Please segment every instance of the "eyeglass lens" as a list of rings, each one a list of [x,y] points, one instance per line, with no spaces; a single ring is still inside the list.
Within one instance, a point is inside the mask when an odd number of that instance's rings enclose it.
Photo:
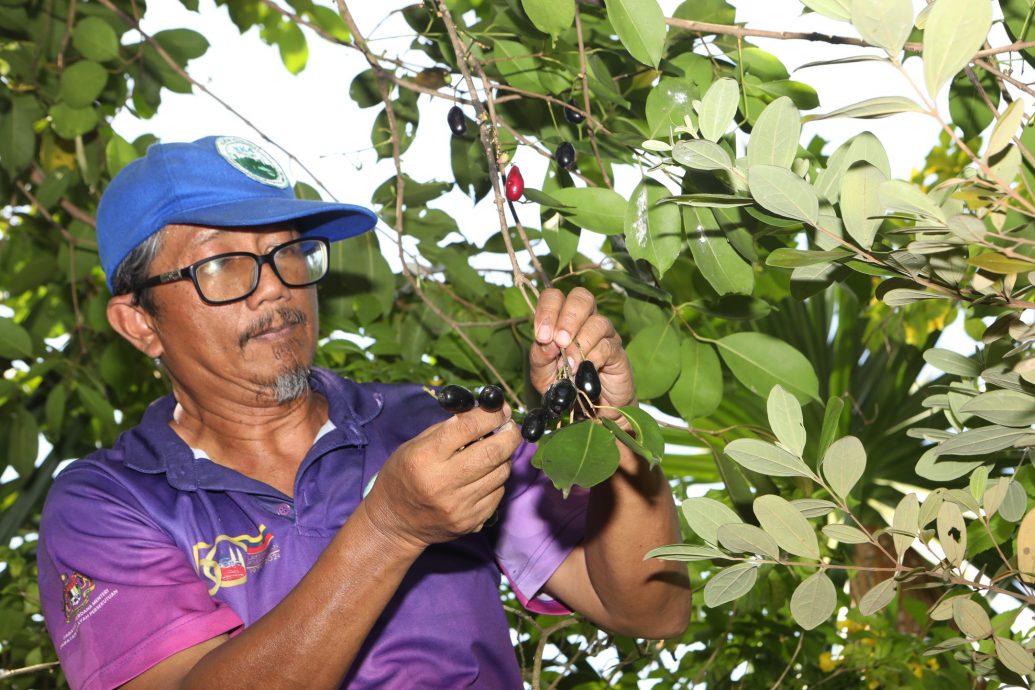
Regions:
[[[254,255],[234,255],[213,258],[196,266],[197,284],[204,298],[213,302],[231,301],[252,293],[258,283],[261,258]],[[279,246],[273,250],[271,258],[275,271],[283,283],[289,287],[303,287],[319,281],[326,273],[328,265],[326,247],[321,241],[304,239]]]

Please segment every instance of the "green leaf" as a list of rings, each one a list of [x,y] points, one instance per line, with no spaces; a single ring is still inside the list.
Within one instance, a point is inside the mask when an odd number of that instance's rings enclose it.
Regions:
[[[817,453],[819,457],[823,458],[838,432],[840,419],[845,406],[844,401],[841,397],[831,397],[828,401],[825,409]]]
[[[683,209],[683,222],[690,250],[696,264],[702,275],[720,296],[731,294],[750,295],[753,290],[755,277],[753,268],[730,244],[728,237],[718,223],[712,209],[688,207]]]
[[[573,24],[575,12],[575,0],[522,0],[522,7],[536,28],[545,33],[550,35],[555,39]]]
[[[109,23],[97,17],[86,17],[76,22],[72,36],[72,44],[83,56],[91,60],[102,62],[112,59],[118,55],[119,47],[118,37],[115,31]]]
[[[753,165],[748,172],[748,185],[752,196],[764,209],[777,215],[802,221],[815,225],[819,216],[818,196],[810,184],[788,169],[767,165]]]
[[[108,79],[108,72],[99,63],[89,60],[82,60],[71,65],[61,74],[60,95],[63,101],[73,108],[84,108],[92,105],[104,89]]]
[[[14,417],[11,421],[10,434],[8,439],[7,462],[18,472],[20,477],[27,478],[33,470],[39,451],[39,428],[34,416],[20,404],[15,409]]]
[[[680,340],[675,330],[665,324],[651,326],[637,333],[633,338],[626,349],[635,374],[636,390],[637,397],[643,400],[649,400],[659,397],[669,390],[679,375],[680,371],[680,360],[672,355],[680,349]]]
[[[766,265],[783,268],[802,268],[827,264],[853,255],[853,253],[844,249],[836,249],[828,251],[821,251],[801,250],[781,247],[774,250],[766,259]]]
[[[981,455],[1002,450],[1013,446],[1015,442],[1032,432],[1027,429],[1015,429],[995,425],[963,431],[953,436],[936,447],[937,456],[950,455]]]
[[[991,158],[1008,146],[1012,141],[1021,126],[1024,119],[1024,102],[1019,100],[1011,103],[1000,116],[989,139],[988,145],[984,155],[986,159]]]
[[[740,332],[719,339],[716,344],[723,360],[740,383],[757,395],[767,398],[772,386],[779,384],[789,391],[803,404],[811,400],[818,400],[818,380],[811,364],[800,352],[787,343],[766,334],[750,332]]]
[[[920,506],[916,493],[908,493],[901,499],[893,515],[892,526],[895,531],[893,535],[894,548],[898,556],[898,560],[901,564],[907,550],[913,542],[919,530],[919,520]]]
[[[91,107],[81,108],[73,108],[64,103],[57,103],[50,109],[51,125],[55,133],[63,139],[72,140],[95,129],[99,121],[97,111]]]
[[[945,214],[931,198],[914,185],[898,180],[890,180],[880,185],[879,196],[882,205],[886,208],[916,214],[944,226],[946,222]]]
[[[116,134],[110,138],[105,146],[105,157],[109,174],[113,177],[126,165],[139,157],[135,147],[120,136]]]
[[[841,497],[846,498],[864,473],[866,465],[866,455],[864,447],[858,438],[854,436],[845,436],[832,443],[825,453],[822,463],[822,472],[834,493]]]
[[[920,301],[935,299],[948,299],[946,295],[928,292],[921,290],[905,288],[889,290],[883,297],[882,300],[885,304],[891,307],[896,307],[908,305]]]
[[[851,0],[851,22],[864,40],[873,45],[883,48],[891,57],[896,57],[902,52],[903,46],[908,39],[913,27],[913,12],[911,0]]]
[[[33,353],[32,340],[30,334],[21,326],[9,318],[0,317],[0,356],[9,359],[30,358]]]
[[[747,166],[764,165],[790,168],[796,156],[801,132],[800,114],[790,98],[781,97],[769,104],[758,117],[752,129],[747,151]]]
[[[1035,263],[1020,259],[1009,258],[994,252],[987,252],[968,258],[967,263],[983,270],[1002,275],[1008,275],[1032,271],[1035,267]]]
[[[802,459],[771,443],[755,439],[737,439],[726,445],[724,452],[739,464],[748,469],[771,476],[798,477],[814,478],[814,474]]]
[[[969,401],[961,408],[961,412],[977,416],[988,421],[1002,426],[1023,428],[1035,424],[1035,396],[1009,390],[993,390],[976,396]]]
[[[1032,653],[1019,643],[1011,639],[997,636],[993,639],[997,657],[1008,669],[1022,676],[1035,673],[1035,660],[1033,660]]]
[[[999,508],[999,514],[1003,519],[1014,523],[1018,522],[1023,518],[1027,511],[1027,495],[1018,481],[1012,481],[1009,485],[1005,496]]]
[[[645,106],[647,125],[647,133],[651,138],[668,140],[674,128],[684,126],[686,117],[690,117],[692,122],[696,122],[697,116],[693,108],[693,102],[699,99],[698,87],[690,79],[682,78],[664,77],[648,93]],[[710,65],[707,73],[711,75]]]
[[[643,559],[654,558],[665,560],[689,562],[719,559],[727,558],[726,554],[712,547],[683,544],[677,544],[654,548],[645,555]]]
[[[829,501],[818,499],[797,499],[790,502],[792,505],[801,512],[804,517],[809,518],[822,517],[837,509],[837,505]]]
[[[978,377],[981,372],[981,366],[977,361],[950,350],[939,348],[930,348],[923,353],[923,359],[932,366],[946,373],[966,377]]]
[[[806,630],[811,630],[828,620],[835,610],[837,602],[837,596],[834,584],[823,571],[819,571],[803,581],[797,586],[791,598],[790,609],[792,616],[797,624]]]
[[[770,391],[767,401],[767,411],[769,424],[780,443],[788,450],[796,456],[801,457],[806,443],[806,434],[804,426],[801,405],[795,397],[777,383]]]
[[[657,464],[664,454],[665,442],[660,427],[655,419],[646,411],[641,408],[632,406],[624,406],[617,409],[631,425],[631,429],[638,443],[650,452],[645,457],[653,464]]]
[[[843,21],[849,21],[851,17],[850,4],[850,0],[801,0],[805,6],[818,13],[833,19]]]
[[[887,179],[883,172],[868,163],[860,163],[850,167],[843,177],[840,198],[842,217],[846,232],[863,248],[869,250],[872,246],[875,235],[883,220],[884,208],[880,201],[879,192],[880,187]]]
[[[857,544],[870,543],[870,538],[865,532],[858,528],[853,526],[842,524],[828,524],[821,528],[822,533],[829,538],[845,544]]]
[[[934,99],[942,87],[968,64],[984,42],[992,23],[992,4],[983,0],[936,0],[928,16],[923,35],[923,51],[924,79],[929,95]]]
[[[950,564],[957,566],[961,564],[966,554],[967,538],[967,529],[959,507],[955,502],[945,501],[939,510],[936,523],[938,538],[946,557]]]
[[[872,587],[861,599],[858,606],[859,613],[865,616],[870,616],[886,607],[894,598],[897,592],[897,584],[893,577],[885,580]]]
[[[614,27],[622,44],[636,60],[657,69],[662,57],[666,35],[665,18],[657,0],[610,0],[606,5],[608,19]]]
[[[713,170],[729,170],[733,168],[733,163],[726,151],[719,144],[706,140],[680,140],[673,146],[672,158],[678,163],[694,170],[708,171]]]
[[[383,100],[377,86],[377,75],[373,69],[368,69],[357,74],[353,79],[350,85],[349,94],[355,103],[361,108],[367,108],[382,104]]]
[[[709,416],[717,409],[723,398],[723,379],[719,357],[711,345],[699,342],[692,338],[685,338],[680,345],[680,373],[669,393],[670,400],[683,419],[692,422],[696,419]]]
[[[32,124],[42,117],[44,112],[36,98],[31,95],[18,95],[8,100],[0,98],[0,165],[12,176],[32,161],[35,153],[37,139]]]
[[[964,634],[969,638],[980,640],[992,636],[992,626],[988,614],[981,605],[964,596],[953,598],[953,619]]]
[[[672,266],[681,249],[683,237],[680,210],[676,205],[657,203],[669,195],[668,190],[658,182],[645,177],[637,186],[633,192],[624,213],[624,230],[628,253],[635,259],[643,259],[655,267],[660,277]]]
[[[506,40],[496,40],[493,44],[495,63],[495,67],[509,84],[516,88],[538,94],[544,90],[539,78],[539,64],[532,55],[532,51],[529,47],[518,42]]]
[[[757,564],[751,563],[741,563],[723,569],[718,572],[706,582],[704,589],[704,598],[706,606],[712,608],[737,599],[750,591],[756,582],[757,576]]]
[[[801,120],[807,122],[838,118],[877,119],[904,112],[924,112],[921,106],[909,98],[897,96],[871,98],[824,114],[808,115]]]
[[[982,496],[982,507],[986,515],[989,519],[997,513],[1005,498],[1010,486],[1013,481],[1011,477],[1002,477],[989,484]]]
[[[554,485],[566,495],[573,485],[589,488],[609,478],[618,467],[619,453],[613,437],[601,424],[586,420],[562,428],[552,433],[543,453],[541,469],[549,476]]]
[[[624,220],[628,203],[621,195],[609,189],[596,187],[598,188],[565,188],[556,190],[551,194],[556,200],[568,208],[560,208],[561,212],[573,223],[584,229],[607,235],[625,232]]]
[[[779,558],[779,547],[773,538],[759,527],[744,523],[730,523],[719,526],[717,533],[717,537],[721,546],[731,552],[740,553],[749,553],[763,555],[775,560]]]
[[[64,382],[60,382],[53,387],[47,395],[45,406],[45,419],[48,432],[49,438],[53,439],[58,438],[63,424],[67,399],[68,388]]]
[[[720,78],[712,84],[702,99],[699,122],[699,126],[702,136],[713,142],[718,141],[730,126],[736,113],[740,98],[740,91],[739,86],[735,80],[727,78]]]
[[[752,506],[761,527],[787,552],[798,556],[819,561],[820,555],[817,537],[811,526],[798,509],[780,496],[770,494],[757,497]]]
[[[723,503],[707,497],[693,497],[682,501],[681,509],[688,525],[701,539],[710,544],[718,544],[717,531],[721,525],[733,523],[742,523],[741,519],[733,510]]]

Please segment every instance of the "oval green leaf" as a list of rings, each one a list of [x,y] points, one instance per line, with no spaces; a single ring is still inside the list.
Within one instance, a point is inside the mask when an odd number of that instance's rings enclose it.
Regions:
[[[867,591],[860,601],[858,607],[859,612],[865,616],[869,616],[881,610],[889,604],[895,597],[897,590],[897,585],[894,578],[888,578]]]
[[[736,113],[740,98],[740,91],[739,86],[735,80],[728,78],[723,78],[714,82],[709,88],[702,99],[699,122],[699,128],[702,136],[713,142],[718,141],[730,126]]]
[[[733,167],[733,163],[726,151],[717,143],[706,140],[691,140],[687,141],[679,141],[673,146],[672,157],[676,162],[689,168],[702,171],[719,170],[729,170]]]
[[[770,494],[757,497],[752,505],[760,525],[777,543],[780,547],[789,553],[814,560],[819,560],[820,554],[817,537],[810,524],[794,506],[780,496]]]
[[[992,22],[992,4],[983,0],[937,0],[933,5],[926,20],[923,38],[924,79],[929,95],[934,99],[942,87],[967,65],[985,41]]]
[[[747,149],[747,166],[767,165],[790,168],[793,163],[797,153],[801,131],[800,113],[790,98],[780,97],[768,105],[758,117],[752,129]]]
[[[795,590],[790,600],[790,610],[795,622],[805,630],[811,630],[828,620],[835,610],[837,602],[836,590],[834,584],[823,571],[819,571],[800,583]]]
[[[981,365],[975,360],[950,350],[939,348],[930,348],[923,353],[923,359],[932,366],[946,373],[966,377],[978,377],[981,372]]]
[[[754,165],[748,169],[748,184],[750,192],[755,201],[766,210],[779,216],[795,219],[815,225],[819,216],[818,196],[810,184],[790,170],[770,165]]]
[[[851,0],[851,22],[865,41],[882,48],[893,57],[898,57],[913,28],[913,15],[912,2],[908,0]]]
[[[118,55],[119,45],[117,34],[109,23],[97,17],[86,17],[76,22],[72,37],[72,44],[83,56],[91,60],[102,62],[112,59]]]
[[[63,101],[73,108],[85,108],[92,105],[94,101],[102,92],[108,80],[108,73],[102,65],[90,60],[81,60],[68,67],[61,75],[60,90],[60,95]]]
[[[613,436],[598,423],[586,420],[562,428],[552,433],[542,456],[542,469],[558,489],[567,494],[573,485],[591,487],[609,478],[618,469],[619,453]]]
[[[994,390],[976,396],[962,406],[961,412],[979,417],[995,424],[1010,427],[1025,428],[1035,424],[1035,396],[1011,390]]]
[[[638,61],[655,68],[659,65],[663,52],[666,35],[665,17],[657,0],[611,0],[606,3],[607,15],[625,49]]]
[[[870,539],[866,533],[857,527],[843,524],[828,524],[821,528],[822,533],[829,538],[841,543],[850,544],[857,544],[870,543]]]
[[[729,523],[719,527],[717,531],[717,537],[721,546],[731,552],[740,553],[749,553],[763,555],[775,560],[779,559],[779,547],[773,538],[759,527],[744,523]]]
[[[798,477],[811,478],[815,476],[802,459],[771,443],[755,439],[737,439],[726,445],[724,452],[739,464],[748,469],[771,476]]]
[[[670,400],[682,417],[689,422],[701,417],[706,417],[714,412],[722,401],[723,393],[723,378],[719,357],[711,345],[699,342],[692,338],[683,339],[680,349],[680,373],[669,393]]]
[[[742,523],[741,518],[728,506],[716,500],[705,497],[693,497],[682,501],[681,509],[689,527],[706,542],[713,545],[718,543],[717,532],[721,525],[733,523]]]
[[[883,172],[868,163],[858,163],[850,168],[843,176],[840,197],[842,220],[849,235],[865,249],[871,248],[877,231],[883,221],[884,208],[880,200],[879,193],[880,186],[888,180]]]
[[[554,190],[551,194],[554,199],[565,207],[559,209],[571,221],[578,226],[591,231],[607,235],[622,233],[624,229],[624,219],[628,203],[620,194],[605,188],[593,187],[591,188],[565,188]]]
[[[33,353],[31,336],[23,327],[9,318],[0,317],[0,356],[9,359],[15,359],[31,357]]]
[[[570,27],[574,21],[575,9],[575,0],[522,0],[521,4],[527,15],[537,29],[555,38],[562,32]]]
[[[680,359],[674,355],[680,350],[680,340],[675,330],[666,324],[649,326],[634,336],[627,347],[627,353],[635,374],[636,390],[637,397],[643,400],[650,400],[661,396],[671,388],[680,373]]]
[[[721,357],[738,381],[758,396],[767,397],[773,386],[779,384],[794,395],[803,404],[811,400],[818,400],[818,380],[811,364],[800,352],[784,341],[762,333],[744,332],[733,334],[720,339],[716,343]]]
[[[715,218],[715,212],[706,208],[687,207],[683,209],[684,228],[694,261],[704,277],[720,296],[731,294],[749,295],[753,291],[755,278],[752,266],[733,248],[725,232],[719,225]]]
[[[777,384],[771,389],[767,401],[767,414],[770,426],[780,443],[788,450],[796,456],[801,457],[806,443],[806,438],[801,405],[798,400],[781,386]]]
[[[662,184],[650,179],[643,179],[633,192],[624,213],[624,227],[627,250],[634,259],[643,259],[655,267],[660,277],[672,266],[682,247],[683,235],[680,209],[674,204],[658,204],[660,200],[670,196],[668,191]]]
[[[824,476],[835,494],[843,498],[847,497],[864,473],[866,465],[866,452],[860,440],[854,436],[845,436],[831,444],[824,455],[821,468]]]
[[[893,515],[892,526],[895,531],[893,535],[894,548],[901,563],[907,550],[913,542],[919,530],[919,520],[920,506],[919,501],[915,493],[909,493],[901,499]]]
[[[712,608],[737,599],[750,591],[757,579],[757,564],[749,563],[741,563],[721,570],[708,580],[704,588],[704,599],[707,606]]]

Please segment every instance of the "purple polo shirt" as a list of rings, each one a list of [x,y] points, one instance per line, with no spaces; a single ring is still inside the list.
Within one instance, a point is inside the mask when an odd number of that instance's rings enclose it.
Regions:
[[[310,383],[328,400],[330,423],[302,461],[296,477],[293,497],[197,455],[169,426],[176,400],[167,395],[151,405],[140,425],[123,434],[113,446],[72,463],[57,478],[44,507],[38,554],[40,592],[47,627],[73,688],[110,688],[126,682],[173,653],[253,623],[276,605],[304,576],[360,502],[365,488],[397,446],[447,415],[416,385],[359,384],[315,368]],[[556,602],[537,599],[543,585],[583,535],[587,493],[574,491],[566,501],[529,462],[534,448],[524,443],[516,453],[497,525],[448,543],[430,547],[417,559],[366,640],[342,686],[350,688],[520,688],[522,684],[498,590],[503,571],[520,600],[531,610],[546,613],[565,612]]]

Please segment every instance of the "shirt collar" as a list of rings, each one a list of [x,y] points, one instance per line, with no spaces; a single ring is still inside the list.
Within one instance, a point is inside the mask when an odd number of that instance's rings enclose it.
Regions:
[[[160,398],[150,405],[139,425],[123,434],[115,447],[121,451],[125,466],[147,474],[166,474],[169,483],[177,489],[193,490],[212,484],[224,470],[240,477],[250,483],[257,483],[233,471],[195,457],[192,450],[169,425],[176,406],[176,399],[170,394]],[[319,438],[311,451],[325,452],[337,446],[365,446],[369,442],[364,426],[378,416],[383,406],[383,396],[349,380],[323,369],[312,368],[309,380],[312,390],[323,395],[328,400],[328,416],[335,428]]]

